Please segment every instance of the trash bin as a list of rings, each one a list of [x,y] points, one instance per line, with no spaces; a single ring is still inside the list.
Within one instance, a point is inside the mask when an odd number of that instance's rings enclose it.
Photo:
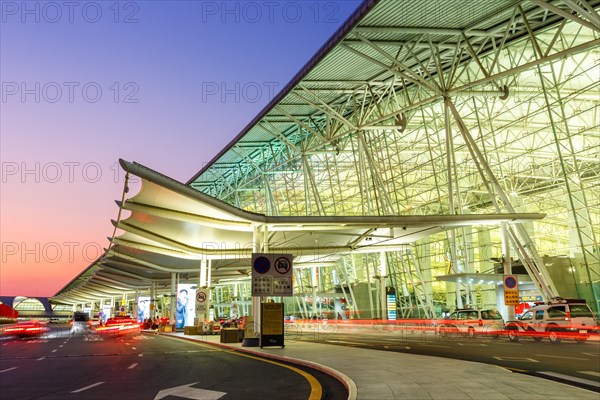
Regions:
[[[197,335],[198,333],[198,328],[195,326],[185,326],[184,329],[184,335]]]
[[[225,328],[221,330],[220,342],[223,343],[237,343],[238,341],[238,329],[236,328]]]

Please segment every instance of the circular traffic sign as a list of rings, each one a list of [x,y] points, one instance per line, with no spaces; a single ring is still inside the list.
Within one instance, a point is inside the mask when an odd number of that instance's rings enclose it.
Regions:
[[[512,289],[516,287],[517,286],[517,282],[515,278],[513,276],[509,276],[504,279],[504,283],[507,288]]]
[[[284,257],[279,257],[281,258],[276,259],[274,267],[277,272],[281,274],[286,274],[290,271],[291,267],[291,262],[288,258]]]
[[[254,260],[253,267],[256,272],[260,274],[264,274],[270,270],[270,263],[269,259],[263,256],[259,256],[261,257],[258,257]]]
[[[204,292],[197,292],[196,297],[197,301],[200,302],[204,302],[206,299],[206,293]]]

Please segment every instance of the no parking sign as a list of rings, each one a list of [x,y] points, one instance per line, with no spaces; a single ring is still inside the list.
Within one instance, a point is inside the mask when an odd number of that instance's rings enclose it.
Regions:
[[[293,266],[292,262],[293,256],[290,254],[280,254],[254,253],[252,256],[252,296],[293,296]]]

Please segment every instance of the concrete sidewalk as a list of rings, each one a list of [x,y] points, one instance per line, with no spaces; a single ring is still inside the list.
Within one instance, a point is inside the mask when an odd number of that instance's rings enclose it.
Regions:
[[[220,343],[220,336],[186,335],[182,333],[161,333],[161,334],[199,342],[285,361],[310,366],[333,375],[342,381],[348,387],[350,394],[349,399],[372,400],[397,399],[412,400],[428,399],[451,400],[512,400],[579,399],[600,400],[600,394],[549,380],[512,372],[500,367],[481,363],[420,355],[381,351],[297,341],[286,341],[286,348],[274,347],[242,347],[240,343]]]

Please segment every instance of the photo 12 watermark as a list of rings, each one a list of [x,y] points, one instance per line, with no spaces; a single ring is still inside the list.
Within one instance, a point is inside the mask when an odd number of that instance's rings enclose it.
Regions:
[[[1,171],[1,181],[3,184],[12,183],[48,183],[52,184],[61,183],[98,183],[104,179],[114,183],[124,182],[125,173],[117,162],[110,165],[104,165],[98,162],[92,161],[83,162],[77,161],[68,161],[30,162],[4,161],[0,163]],[[134,176],[130,176],[129,183],[137,183],[140,179]]]
[[[12,102],[17,103],[68,103],[72,104],[77,103],[86,103],[93,104],[101,102],[108,102],[130,104],[136,104],[140,102],[139,96],[140,88],[136,82],[113,82],[106,84],[93,81],[84,82],[70,81],[59,82],[55,81],[45,82],[29,82],[3,81],[0,85],[0,99],[3,104]]]
[[[202,103],[252,103],[267,102],[271,101],[282,86],[280,82],[269,81],[265,82],[239,82],[211,81],[205,81],[201,83],[201,99]]]
[[[95,24],[104,21],[115,23],[134,24],[139,22],[140,2],[127,1],[14,1],[0,1],[1,20],[3,24],[17,23],[26,24],[88,23]]]
[[[339,24],[341,21],[339,17],[340,7],[338,3],[333,1],[283,1],[201,1],[201,23],[311,23],[322,23]]]
[[[92,262],[97,259],[105,253],[104,247],[100,244],[96,242],[79,242],[75,241],[55,242],[25,242],[3,241],[1,244],[2,264],[11,263],[52,263],[66,262],[71,263],[79,261],[82,259],[86,262]]]

